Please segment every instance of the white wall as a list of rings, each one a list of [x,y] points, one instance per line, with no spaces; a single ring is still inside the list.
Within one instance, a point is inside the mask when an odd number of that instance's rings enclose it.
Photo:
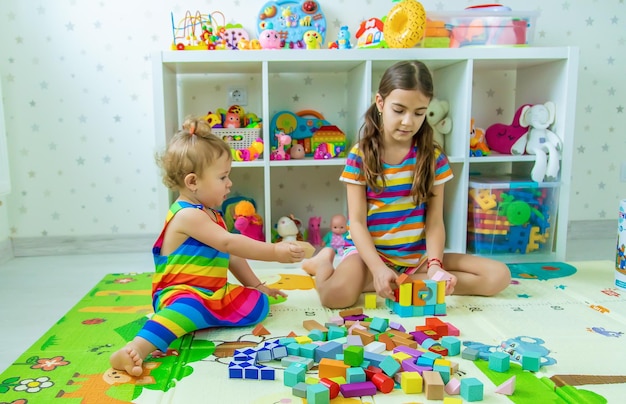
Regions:
[[[28,0],[3,0],[0,4],[0,34],[3,39],[0,73],[5,101],[12,193],[0,199],[0,242],[12,237],[157,234],[165,213],[156,210],[156,190],[162,186],[154,162],[153,107],[150,52],[169,49],[171,41],[170,10],[178,20],[187,9],[206,13],[218,10],[224,13],[227,22],[240,22],[254,35],[255,18],[265,2],[240,0],[234,2],[189,0],[185,1],[112,0],[90,1],[67,0],[51,2]],[[624,159],[626,116],[626,3],[622,0],[566,1],[512,0],[505,3],[516,10],[540,10],[534,39],[537,46],[579,46],[581,51],[570,218],[574,220],[614,219],[620,199],[626,197],[626,185],[619,181],[620,164]],[[327,41],[335,38],[340,25],[348,25],[353,35],[361,19],[383,16],[394,4],[390,1],[336,0],[321,3],[329,25]],[[425,1],[421,3],[430,10],[456,10],[485,2],[463,0]],[[311,89],[303,85],[289,89],[285,96],[290,98]],[[223,99],[226,107],[226,89],[217,87],[214,96]],[[298,196],[275,194],[282,200]]]

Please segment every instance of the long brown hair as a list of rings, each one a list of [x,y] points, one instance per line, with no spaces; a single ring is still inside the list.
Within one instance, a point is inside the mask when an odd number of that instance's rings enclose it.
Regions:
[[[364,122],[360,130],[359,146],[362,151],[364,158],[363,168],[367,185],[378,193],[382,191],[377,181],[382,182],[382,186],[386,187],[383,171],[382,155],[384,151],[382,119],[374,102],[366,111]],[[423,124],[413,136],[418,151],[414,173],[413,182],[410,194],[417,205],[427,201],[433,195],[432,190],[434,182],[436,168],[435,149],[439,147],[433,140],[433,131],[429,124],[424,120]],[[419,61],[402,61],[391,66],[383,74],[377,92],[383,100],[394,90],[398,89],[407,90],[417,90],[431,100],[434,94],[432,76],[426,65]]]

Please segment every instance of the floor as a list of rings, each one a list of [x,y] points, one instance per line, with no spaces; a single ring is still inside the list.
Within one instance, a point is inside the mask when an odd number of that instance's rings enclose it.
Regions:
[[[79,300],[107,273],[146,272],[153,270],[151,253],[133,253],[129,254],[83,255],[15,258],[0,265],[0,342],[0,373],[10,365]],[[567,261],[596,260],[615,260],[615,237],[605,239],[585,240],[571,240],[568,244]],[[256,266],[262,270],[263,265]]]

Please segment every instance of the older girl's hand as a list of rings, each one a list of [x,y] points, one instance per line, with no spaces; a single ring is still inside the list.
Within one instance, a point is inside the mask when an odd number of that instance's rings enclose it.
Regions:
[[[373,272],[373,284],[377,294],[384,298],[395,299],[394,290],[396,286],[396,281],[397,275],[394,271],[389,268],[385,266]]]

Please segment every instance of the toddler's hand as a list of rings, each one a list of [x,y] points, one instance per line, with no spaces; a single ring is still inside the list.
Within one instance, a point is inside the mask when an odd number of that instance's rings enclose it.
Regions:
[[[293,263],[302,261],[304,257],[304,249],[299,245],[295,243],[291,242],[279,242],[274,245],[276,256],[276,261],[283,263]]]
[[[278,289],[270,288],[264,284],[263,284],[256,288],[258,290],[265,294],[274,298],[278,296],[287,297],[287,294],[282,291]]]
[[[390,268],[385,267],[376,271],[373,275],[373,284],[376,291],[378,295],[384,298],[395,299],[395,296],[393,292],[393,289],[396,284],[395,279],[396,281],[397,275]]]

